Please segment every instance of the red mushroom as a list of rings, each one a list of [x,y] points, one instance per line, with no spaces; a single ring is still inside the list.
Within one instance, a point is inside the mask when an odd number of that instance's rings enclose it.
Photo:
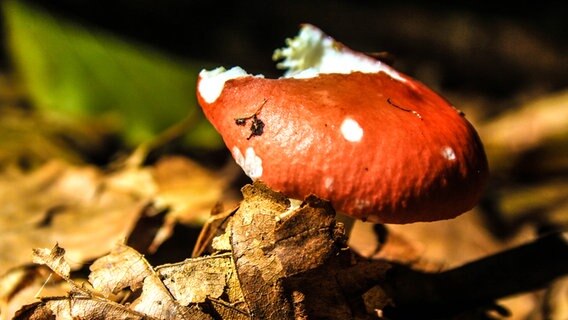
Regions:
[[[275,51],[275,58],[284,59],[278,66],[289,69],[283,79],[265,79],[262,75],[252,76],[240,68],[204,70],[199,75],[197,96],[206,116],[220,133],[236,161],[252,180],[259,179],[272,188],[298,200],[310,194],[329,200],[336,209],[354,218],[383,223],[408,223],[452,218],[470,209],[477,203],[488,176],[488,166],[482,143],[473,127],[458,110],[425,85],[373,58],[349,49],[311,25],[303,25],[298,36],[287,41],[289,47]]]

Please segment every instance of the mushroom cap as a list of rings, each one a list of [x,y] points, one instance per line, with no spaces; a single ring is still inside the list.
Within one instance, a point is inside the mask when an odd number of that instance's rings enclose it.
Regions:
[[[259,179],[272,188],[292,198],[303,198],[311,194],[330,201],[335,208],[355,218],[382,223],[403,223],[438,220],[452,218],[472,208],[479,199],[488,176],[488,165],[482,144],[474,128],[458,110],[429,88],[408,76],[390,69],[389,72],[320,73],[313,77],[268,79],[247,75],[234,70],[239,76],[225,79],[218,95],[207,95],[203,82],[209,75],[203,72],[199,76],[197,98],[206,116],[221,135],[236,161],[252,180]]]

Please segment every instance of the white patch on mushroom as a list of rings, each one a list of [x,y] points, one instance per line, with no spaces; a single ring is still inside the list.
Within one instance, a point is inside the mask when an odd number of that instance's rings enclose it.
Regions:
[[[364,211],[370,207],[371,205],[371,201],[364,199],[356,199],[354,203],[354,205],[357,210]]]
[[[351,118],[345,118],[340,127],[340,130],[342,134],[345,139],[351,142],[358,142],[362,139],[364,132],[362,128],[358,123],[358,122]]]
[[[441,152],[443,157],[450,161],[455,161],[456,159],[456,155],[454,151],[451,147],[447,146],[446,146],[442,148]]]
[[[240,67],[234,67],[228,70],[223,67],[219,67],[210,71],[203,70],[199,73],[200,81],[198,87],[198,91],[202,98],[208,103],[214,103],[220,95],[224,87],[225,82],[229,80],[247,76],[252,76]],[[255,77],[263,78],[263,75],[256,75]]]
[[[339,43],[312,25],[304,24],[296,38],[286,40],[287,47],[275,50],[273,57],[274,60],[284,59],[276,66],[281,69],[287,69],[284,77],[303,78],[309,78],[317,76],[320,74],[339,73],[346,74],[357,71],[365,73],[371,73],[384,72],[394,79],[403,82],[407,82],[405,78],[394,69],[386,64],[367,55],[354,51]]]
[[[245,152],[244,157],[243,155],[238,147],[232,147],[232,153],[234,158],[237,163],[243,170],[247,176],[254,180],[258,179],[263,175],[262,159],[257,155],[252,147],[248,147]]]
[[[324,180],[324,186],[326,190],[331,190],[332,187],[334,182],[334,178],[332,177],[326,177]]]

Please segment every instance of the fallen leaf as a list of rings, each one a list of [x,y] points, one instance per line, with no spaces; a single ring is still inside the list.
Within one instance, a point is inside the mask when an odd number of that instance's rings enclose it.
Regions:
[[[232,265],[232,258],[230,254],[223,254],[219,255],[190,259],[180,263],[159,266],[156,270],[162,280],[177,302],[185,306],[194,303],[203,303],[210,299],[222,299],[222,296],[227,293],[225,288],[238,287],[238,280],[234,269]],[[242,293],[235,295],[229,293],[229,301],[233,301],[236,299],[242,299]]]
[[[568,277],[564,277],[552,283],[548,290],[545,292],[543,300],[543,313],[546,319],[559,320],[568,319]]]
[[[163,208],[168,210],[165,220],[151,245],[149,251],[154,252],[166,240],[170,237],[176,224],[181,223],[187,225],[203,225],[209,216],[212,208],[221,201],[229,203],[235,202],[234,198],[223,197],[230,194],[227,189],[230,178],[218,174],[182,157],[169,156],[159,160],[151,170],[152,175],[155,182],[156,190],[154,201],[157,208]]]
[[[518,157],[529,150],[545,145],[555,140],[561,139],[565,141],[568,137],[568,91],[561,91],[530,101],[523,105],[513,108],[508,112],[480,126],[479,131],[487,151],[492,167],[502,169],[514,162],[512,158]]]
[[[78,167],[55,161],[47,164],[28,175],[22,174],[6,177],[0,177],[0,201],[3,205],[0,211],[0,231],[3,235],[0,239],[0,276],[12,268],[31,263],[31,248],[52,246],[57,243],[66,248],[66,256],[73,270],[80,267],[87,261],[107,253],[116,242],[126,238],[136,222],[148,198],[140,194],[135,188],[119,191],[109,185],[105,186],[106,180],[102,172],[94,167]]]
[[[47,164],[30,174],[19,173],[0,177],[0,203],[4,204],[0,212],[0,231],[4,235],[0,240],[0,275],[11,268],[30,263],[29,249],[40,247],[47,247],[56,242],[67,249],[67,256],[72,268],[78,268],[85,262],[106,254],[117,242],[125,240],[150,202],[160,210],[169,210],[165,228],[171,228],[177,223],[200,224],[209,213],[206,208],[211,208],[219,200],[226,185],[225,181],[187,159],[179,157],[163,159],[156,167],[128,168],[107,173],[93,166],[74,166],[56,161]],[[167,237],[163,237],[158,242],[164,241]]]
[[[36,302],[40,293],[45,296],[64,296],[72,290],[72,285],[55,276],[50,276],[54,272],[43,266],[35,266],[26,268],[17,268],[12,270],[7,274],[0,278],[0,296],[1,302],[0,307],[2,311],[0,315],[0,319],[5,320],[12,319],[16,312],[25,305]]]
[[[172,212],[168,227],[179,222],[198,224],[202,221],[201,215],[207,214],[204,209],[208,205],[213,206],[222,192],[224,181],[187,159],[179,157],[161,162],[158,175],[152,167],[125,167],[106,172],[93,166],[75,166],[58,161],[52,161],[30,173],[10,171],[0,177],[0,202],[4,204],[0,210],[0,248],[0,283],[12,286],[5,291],[11,293],[3,298],[3,304],[9,304],[12,296],[30,284],[22,277],[20,282],[4,281],[3,276],[9,277],[10,272],[32,263],[31,249],[52,246],[57,243],[66,248],[66,259],[70,271],[80,269],[88,262],[106,254],[118,243],[137,239],[130,234],[136,229],[138,235],[145,235],[144,241],[132,244],[145,251],[153,240],[156,231],[165,221],[160,215],[151,225],[138,225],[147,219],[146,215],[156,212]],[[210,196],[203,198],[195,197],[203,189],[210,189]],[[68,272],[54,267],[55,271],[68,276]],[[106,288],[105,294],[110,294],[114,289]],[[35,298],[29,295],[29,303]],[[161,208],[156,207],[158,202]]]
[[[150,317],[127,308],[123,306],[109,301],[93,299],[89,297],[76,296],[62,297],[51,298],[44,301],[25,306],[16,313],[13,320],[54,319],[83,319],[87,320],[102,319],[143,319],[154,320],[159,318]]]
[[[356,317],[358,306],[363,305],[362,294],[371,287],[368,283],[384,276],[389,264],[385,262],[377,262],[373,264],[371,273],[364,263],[358,264],[351,252],[346,246],[346,240],[343,228],[335,222],[335,212],[329,203],[312,196],[307,197],[299,206],[292,206],[291,202],[281,194],[271,190],[261,183],[256,182],[242,189],[244,199],[233,216],[228,227],[236,269],[245,300],[253,317],[276,319],[309,318],[344,319]]]
[[[175,301],[170,293],[164,285],[156,275],[145,277],[141,295],[141,296],[130,305],[130,308],[138,312],[160,319],[172,320],[179,319],[213,319],[211,316],[203,312],[197,306],[185,307]]]
[[[110,253],[94,261],[90,268],[91,272],[89,276],[89,281],[92,285],[94,289],[100,291],[106,297],[128,287],[133,291],[141,287],[145,277],[152,275],[151,267],[141,254],[126,245],[117,244]]]
[[[444,272],[428,272],[383,260],[362,258],[349,248],[342,224],[336,223],[334,211],[329,202],[310,196],[301,203],[295,203],[259,182],[243,187],[243,200],[237,210],[229,213],[223,232],[215,238],[224,250],[207,256],[187,259],[178,263],[152,267],[142,254],[124,245],[119,245],[110,253],[94,262],[89,280],[94,287],[80,286],[72,279],[66,279],[72,288],[65,297],[44,297],[41,302],[23,308],[18,315],[25,319],[36,316],[79,317],[89,319],[104,317],[135,317],[143,315],[151,319],[266,319],[373,319],[385,312],[387,316],[417,315],[422,309],[428,316],[441,315],[468,317],[480,317],[492,312],[498,315],[505,315],[508,311],[491,300],[518,291],[518,280],[503,279],[501,287],[498,268],[503,268],[523,278],[535,269],[544,277],[531,279],[525,288],[533,288],[567,271],[565,264],[555,258],[566,249],[565,235],[555,234],[500,254],[496,254]],[[65,275],[66,266],[63,259],[63,251],[57,247],[53,250],[37,250],[40,254],[38,260]],[[131,298],[118,303],[105,297],[127,288],[132,292]],[[530,267],[516,272],[518,263],[537,253],[541,262],[533,261]],[[470,237],[475,227],[445,231],[451,234],[459,230]],[[389,227],[388,235],[378,233],[378,238],[387,240],[380,247],[385,246],[392,235]],[[554,276],[547,276],[545,270],[552,270]],[[477,279],[476,275],[486,275],[487,279]],[[496,286],[500,287],[498,294],[491,290]]]
[[[43,264],[47,266],[65,280],[69,279],[70,275],[71,268],[64,258],[65,250],[57,244],[51,249],[41,248],[33,249],[33,256],[32,261],[37,264]]]

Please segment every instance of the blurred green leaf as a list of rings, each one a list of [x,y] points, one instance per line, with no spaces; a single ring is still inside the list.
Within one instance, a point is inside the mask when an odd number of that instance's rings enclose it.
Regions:
[[[109,121],[130,146],[153,139],[157,134],[194,112],[198,112],[199,120],[189,131],[184,140],[190,146],[209,148],[221,147],[221,141],[217,133],[202,115],[195,98],[195,90],[197,74],[204,64],[193,61],[181,61],[144,46],[125,41],[102,31],[81,25],[21,1],[3,1],[4,16],[6,21],[9,49],[19,75],[35,106],[41,111],[53,116],[82,120],[86,118]]]

